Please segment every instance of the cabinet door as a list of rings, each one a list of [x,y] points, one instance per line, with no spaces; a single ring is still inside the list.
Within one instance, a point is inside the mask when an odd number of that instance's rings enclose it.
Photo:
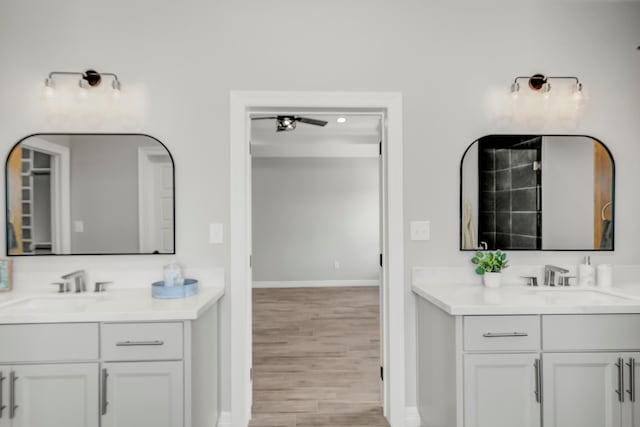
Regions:
[[[537,378],[536,354],[466,354],[464,358],[464,411],[465,427],[535,427],[540,426],[540,405],[537,398],[538,385]]]
[[[624,353],[622,356],[625,362],[624,380],[625,382],[625,401],[622,414],[624,427],[640,427],[640,395],[638,395],[638,386],[640,386],[640,353]]]
[[[99,423],[98,406],[98,363],[86,363],[84,364],[54,364],[16,365],[11,368],[15,378],[14,385],[8,384],[14,393],[15,415],[12,421],[12,427],[97,427]],[[3,415],[7,415],[9,409],[9,401],[5,398],[7,409]]]
[[[619,389],[619,369],[617,365],[620,355],[616,353],[567,353],[563,354],[543,354],[543,423],[545,427],[621,427],[621,404],[618,393]]]
[[[102,385],[103,393],[106,389],[106,402],[102,401],[102,427],[178,427],[183,426],[183,363],[178,361],[170,362],[136,362],[124,363],[116,362],[103,364]]]

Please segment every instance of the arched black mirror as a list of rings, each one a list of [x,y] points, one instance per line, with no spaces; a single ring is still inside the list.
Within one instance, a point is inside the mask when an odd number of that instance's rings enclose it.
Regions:
[[[561,135],[489,135],[476,140],[466,150],[461,163],[460,227],[460,250],[474,250],[480,248],[512,250],[614,250],[614,162],[611,153],[603,143],[589,136]]]
[[[175,211],[174,166],[172,156],[163,144],[155,138],[140,134],[35,134],[27,137],[18,142],[8,155],[5,172],[6,194],[6,252],[8,256],[37,255],[136,254],[175,254]]]

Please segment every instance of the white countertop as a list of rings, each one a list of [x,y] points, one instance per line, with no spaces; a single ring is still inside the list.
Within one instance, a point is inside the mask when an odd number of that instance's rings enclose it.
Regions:
[[[224,287],[209,287],[201,286],[197,295],[179,299],[152,299],[150,288],[113,289],[102,293],[89,292],[78,294],[70,293],[60,294],[53,292],[44,293],[32,292],[12,292],[0,295],[0,324],[78,322],[98,322],[190,320],[196,319],[224,295]]]
[[[413,292],[432,303],[451,315],[502,315],[525,314],[591,314],[614,313],[640,313],[640,284],[627,284],[605,289],[573,287],[568,288],[530,287],[519,284],[508,285],[495,289],[490,289],[478,284],[428,283],[414,281],[412,288]]]

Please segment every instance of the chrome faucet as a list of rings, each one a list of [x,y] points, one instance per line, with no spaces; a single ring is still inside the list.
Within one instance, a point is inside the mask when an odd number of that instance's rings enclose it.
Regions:
[[[556,286],[555,278],[555,274],[558,273],[564,274],[569,273],[569,270],[559,267],[552,265],[545,265],[544,278],[544,286]]]
[[[69,280],[73,279],[75,286],[75,292],[78,293],[82,292],[86,292],[86,272],[83,270],[79,270],[72,272],[62,276],[61,278],[64,280]]]

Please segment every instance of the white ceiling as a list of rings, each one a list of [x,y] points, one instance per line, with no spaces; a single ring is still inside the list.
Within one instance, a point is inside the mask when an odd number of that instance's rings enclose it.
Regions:
[[[252,157],[290,158],[353,158],[378,157],[378,145],[381,140],[380,135],[380,126],[381,116],[372,114],[343,114],[278,112],[278,113],[253,114],[252,117],[267,117],[275,115],[287,115],[307,117],[327,121],[327,125],[323,127],[298,122],[295,130],[276,132],[276,119],[252,120],[251,137]],[[345,123],[337,123],[339,116],[347,119]]]
[[[258,136],[260,137],[271,134],[277,134],[282,135],[286,134],[311,135],[317,136],[342,134],[355,135],[377,135],[380,131],[380,115],[349,115],[313,113],[301,113],[291,114],[279,113],[271,114],[267,113],[265,114],[255,114],[251,117],[266,117],[276,115],[293,115],[328,121],[327,125],[323,127],[311,125],[297,122],[297,127],[294,131],[284,132],[276,132],[276,120],[252,120],[252,136]],[[348,120],[344,123],[338,123],[337,120],[341,116]]]

